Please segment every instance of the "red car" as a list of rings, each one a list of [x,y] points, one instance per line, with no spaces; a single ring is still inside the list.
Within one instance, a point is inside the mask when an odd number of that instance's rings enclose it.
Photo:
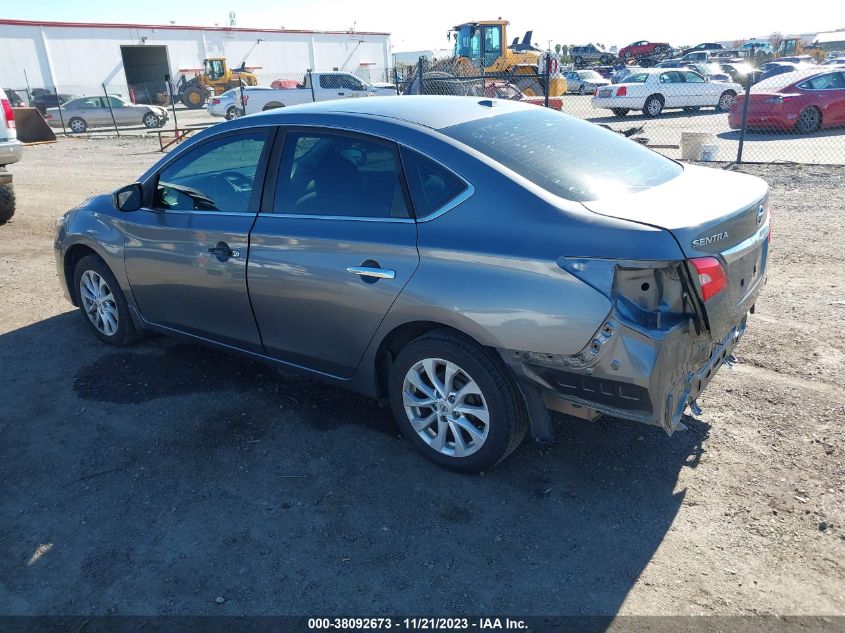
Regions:
[[[845,125],[845,67],[830,66],[822,70],[818,68],[787,73],[765,79],[752,87],[748,105],[747,128],[774,131],[795,131],[801,133],[810,133],[820,129]],[[742,121],[743,99],[737,98],[731,108],[728,119],[731,129],[740,129]]]
[[[643,40],[628,45],[619,50],[618,55],[624,61],[646,56],[659,55],[670,52],[672,47],[667,43],[654,43]]]

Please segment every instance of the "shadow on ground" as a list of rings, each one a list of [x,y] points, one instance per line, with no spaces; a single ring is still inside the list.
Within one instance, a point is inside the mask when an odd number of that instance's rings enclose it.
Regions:
[[[591,423],[557,418],[558,444],[544,449],[528,440],[506,463],[482,476],[459,476],[425,462],[398,434],[389,412],[366,399],[230,355],[156,336],[124,351],[101,346],[75,314],[67,313],[0,336],[0,359],[9,389],[0,403],[0,601],[6,614],[282,614],[477,613],[614,615],[672,525],[685,493],[675,491],[679,470],[697,466],[708,426],[689,420],[690,430],[667,438],[660,429],[614,420]]]

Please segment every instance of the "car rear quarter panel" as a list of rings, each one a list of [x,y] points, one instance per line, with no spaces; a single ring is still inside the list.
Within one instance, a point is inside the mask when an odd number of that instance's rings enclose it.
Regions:
[[[410,321],[429,321],[452,326],[490,347],[568,355],[577,353],[586,346],[611,310],[611,300],[559,267],[560,257],[583,257],[678,260],[683,256],[668,232],[639,224],[599,216],[586,210],[582,205],[552,196],[532,183],[499,166],[474,159],[470,151],[462,164],[451,166],[475,186],[474,194],[460,205],[439,216],[417,222],[420,265],[390,311],[373,341],[378,341],[395,328]]]

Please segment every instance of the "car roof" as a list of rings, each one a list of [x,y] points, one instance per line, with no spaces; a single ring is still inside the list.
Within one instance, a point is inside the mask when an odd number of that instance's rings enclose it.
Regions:
[[[777,91],[804,79],[820,75],[836,72],[841,72],[841,68],[833,66],[803,68],[767,78],[753,85],[751,89],[751,93],[758,93],[772,91]]]
[[[375,117],[393,119],[435,129],[443,128],[514,111],[531,110],[537,106],[510,100],[500,100],[481,97],[418,95],[411,96],[391,96],[356,99],[333,100],[286,107],[282,109],[276,109],[252,115],[258,117],[279,117],[281,123],[287,114],[339,114],[357,116],[364,118]]]

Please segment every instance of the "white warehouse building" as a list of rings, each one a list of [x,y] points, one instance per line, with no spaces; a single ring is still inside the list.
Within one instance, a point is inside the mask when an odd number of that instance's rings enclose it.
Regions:
[[[307,70],[344,70],[355,74],[367,81],[387,81],[390,50],[390,34],[378,32],[319,31],[163,25],[45,22],[0,19],[0,86],[16,90],[43,88],[61,93],[81,95],[97,93],[105,85],[109,93],[128,95],[130,86],[161,82],[163,87],[165,74],[175,82],[182,73],[179,69],[197,69],[208,57],[224,57],[232,69],[244,64],[259,76],[259,83],[268,85],[275,79],[301,78]]]

